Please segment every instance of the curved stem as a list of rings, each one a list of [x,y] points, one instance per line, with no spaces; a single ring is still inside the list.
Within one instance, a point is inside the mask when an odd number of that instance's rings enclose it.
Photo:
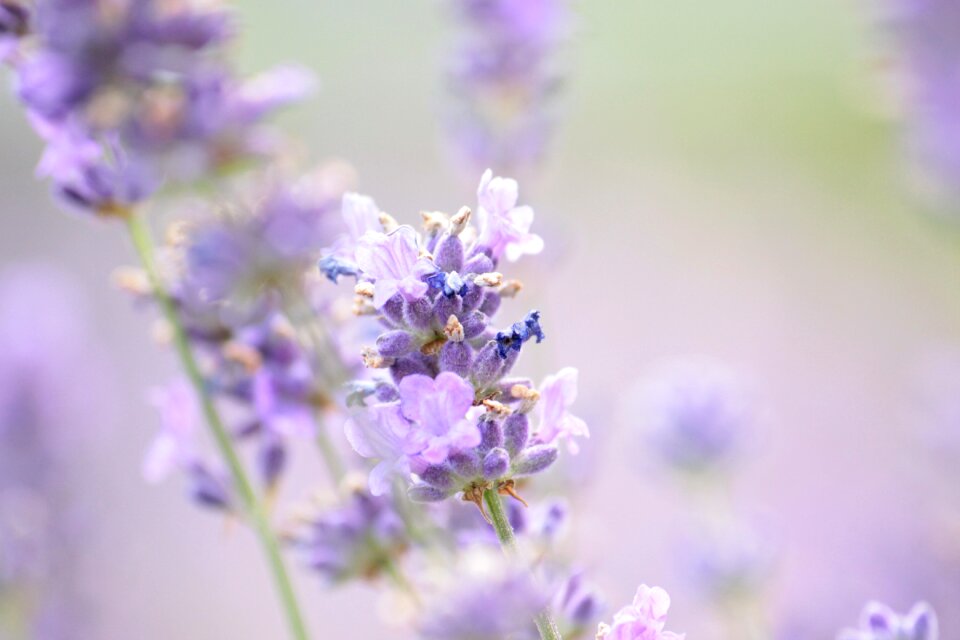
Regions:
[[[154,256],[153,245],[148,227],[140,217],[132,213],[126,219],[130,236],[151,284],[156,299],[173,332],[173,342],[186,374],[195,390],[207,423],[222,457],[226,463],[246,514],[250,519],[266,556],[283,606],[292,637],[298,640],[307,640],[308,634],[288,575],[281,555],[278,541],[268,519],[266,508],[255,492],[208,390],[175,307],[159,276]]]
[[[488,489],[484,491],[483,498],[486,505],[493,525],[505,555],[512,560],[520,560],[520,555],[517,541],[500,497],[495,489]],[[561,635],[549,609],[548,605],[536,615],[534,620],[542,640],[562,640]]]

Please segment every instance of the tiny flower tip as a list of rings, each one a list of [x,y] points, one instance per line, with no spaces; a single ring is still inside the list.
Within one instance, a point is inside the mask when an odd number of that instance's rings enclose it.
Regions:
[[[459,236],[466,228],[472,216],[472,210],[468,207],[464,205],[450,220],[449,233],[453,236]]]
[[[502,298],[513,298],[523,289],[523,285],[521,281],[514,279],[505,282],[500,288],[498,292]]]
[[[364,366],[375,369],[388,368],[394,363],[395,359],[382,356],[376,348],[372,347],[364,347],[361,352],[361,356]]]
[[[485,399],[482,403],[485,408],[491,413],[498,416],[509,416],[513,411],[506,405],[493,399]]]
[[[493,272],[481,274],[474,278],[474,284],[483,287],[499,287],[503,282],[503,276],[501,273]]]
[[[259,351],[248,345],[237,341],[229,341],[223,345],[222,350],[223,355],[226,360],[240,364],[248,372],[253,372],[260,368],[262,364],[262,358]]]
[[[420,214],[422,218],[424,230],[431,234],[439,232],[448,226],[450,222],[449,216],[447,214],[437,211],[421,211]]]
[[[396,230],[400,226],[397,220],[387,212],[381,211],[378,217],[380,223],[385,233],[389,234]]]
[[[448,319],[444,329],[444,334],[449,341],[456,342],[463,342],[465,335],[463,326],[456,315],[451,314]]]
[[[375,288],[373,283],[369,282],[358,282],[355,286],[354,290],[355,294],[361,297],[366,298],[372,299],[374,295]]]

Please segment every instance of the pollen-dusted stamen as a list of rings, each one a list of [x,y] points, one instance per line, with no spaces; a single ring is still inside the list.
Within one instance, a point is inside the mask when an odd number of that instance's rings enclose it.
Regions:
[[[472,216],[472,212],[470,208],[464,205],[450,220],[450,228],[449,233],[453,236],[459,236],[466,228]]]
[[[430,356],[435,355],[440,352],[441,349],[448,339],[444,336],[441,336],[425,343],[420,350],[422,354]]]
[[[391,233],[400,226],[396,219],[385,211],[381,211],[379,214],[379,221],[385,233]]]
[[[355,286],[354,291],[358,296],[366,298],[374,298],[374,287],[373,283],[369,282],[358,282]]]
[[[367,346],[363,348],[361,352],[361,356],[364,366],[377,369],[390,367],[394,363],[394,358],[386,358],[380,355],[376,348]]]
[[[528,503],[516,492],[515,483],[514,479],[509,479],[499,483],[497,488],[499,495],[508,495],[521,503],[525,507],[529,507]]]
[[[231,340],[225,343],[222,348],[222,353],[226,360],[240,364],[249,372],[253,372],[260,368],[262,364],[262,357],[259,351],[252,347],[243,343]]]
[[[477,506],[487,523],[492,524],[492,521],[486,511],[483,499],[484,491],[489,488],[489,483],[475,483],[465,489],[461,498],[465,502],[471,502]]]
[[[501,297],[506,298],[513,298],[523,289],[523,285],[521,281],[514,279],[505,281],[498,292]]]
[[[519,410],[523,413],[529,412],[536,404],[540,398],[540,394],[538,390],[528,386],[520,384],[515,384],[510,390],[511,397],[521,400],[521,405]]]
[[[487,273],[481,274],[474,278],[474,283],[479,286],[484,287],[499,287],[503,282],[503,274],[496,272],[491,272]]]
[[[490,412],[502,416],[510,415],[512,411],[508,406],[498,401],[490,399],[485,399],[482,403]]]
[[[143,296],[151,294],[152,288],[145,271],[139,268],[133,267],[119,267],[112,272],[111,279],[114,285],[120,289],[134,295]]]
[[[353,315],[358,316],[363,316],[376,315],[378,312],[371,299],[363,296],[355,296],[352,308]]]
[[[448,319],[444,329],[444,334],[448,340],[459,343],[463,341],[465,337],[464,327],[459,320],[456,315],[451,314]]]
[[[422,218],[424,230],[430,233],[436,233],[447,227],[449,223],[449,217],[447,214],[437,211],[421,211],[420,214]]]

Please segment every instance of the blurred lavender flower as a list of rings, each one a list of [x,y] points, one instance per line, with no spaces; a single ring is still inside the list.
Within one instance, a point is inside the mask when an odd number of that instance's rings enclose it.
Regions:
[[[938,640],[939,636],[937,617],[930,605],[923,603],[916,604],[908,614],[901,616],[885,605],[871,601],[864,609],[861,615],[859,629],[845,629],[837,636],[838,640]]]
[[[83,537],[80,514],[68,487],[73,486],[68,464],[94,425],[103,423],[106,407],[97,401],[110,396],[90,395],[87,382],[94,380],[107,390],[109,381],[95,352],[90,349],[83,302],[64,276],[50,268],[25,266],[4,273],[0,279],[0,381],[0,637],[29,637],[44,640],[64,640],[85,634],[86,618],[78,583],[79,545]]]
[[[49,145],[42,172],[53,179],[56,192],[70,205],[102,214],[115,213],[143,199],[166,180],[197,180],[243,160],[271,153],[276,145],[269,131],[257,125],[268,113],[301,97],[311,87],[308,73],[285,67],[247,81],[239,80],[221,59],[223,48],[234,32],[227,12],[191,2],[171,3],[160,0],[37,0],[33,7],[29,43],[17,56],[8,56],[16,74],[16,90],[38,132]],[[0,13],[0,47],[9,48],[10,34],[25,31],[21,9],[8,0]]]
[[[603,606],[598,592],[584,580],[582,573],[576,572],[564,580],[556,587],[550,604],[557,623],[561,630],[564,638],[572,639],[580,637],[589,629],[596,625]]]
[[[960,86],[956,79],[960,68],[960,7],[951,0],[892,0],[893,27],[901,48],[902,66],[905,74],[908,146],[919,170],[922,184],[956,210],[960,193],[957,187],[960,174]]]
[[[458,492],[482,508],[481,495],[490,486],[514,496],[514,478],[541,472],[556,460],[558,440],[587,435],[586,425],[568,411],[576,395],[576,370],[567,368],[545,382],[540,395],[529,380],[507,378],[525,344],[544,340],[540,313],[534,310],[505,330],[497,331],[490,325],[503,297],[515,295],[521,284],[507,281],[495,269],[502,254],[514,258],[542,241],[528,232],[533,211],[519,216],[524,224],[515,225],[511,213],[517,211],[517,184],[512,180],[492,177],[487,171],[478,191],[482,211],[479,230],[470,227],[472,212],[465,206],[452,218],[436,212],[424,214],[424,235],[379,213],[371,199],[345,198],[344,211],[359,222],[356,229],[334,246],[321,266],[329,276],[355,275],[358,312],[377,316],[386,329],[364,353],[364,364],[375,369],[389,369],[394,385],[382,380],[371,404],[348,423],[347,437],[360,455],[381,460],[370,476],[371,490],[377,495],[387,490],[392,476],[416,474],[418,480],[409,493],[417,501],[440,501]],[[541,402],[539,428],[532,429],[528,414]],[[367,229],[354,244],[352,238],[360,228]],[[382,230],[370,229],[375,217]],[[357,266],[353,274],[347,265]]]
[[[430,601],[418,626],[420,637],[426,640],[526,640],[537,636],[532,619],[548,602],[548,595],[535,584],[527,571],[508,566],[499,554],[491,550],[469,549],[463,551],[455,568],[446,568],[449,575]]]
[[[667,615],[670,605],[670,596],[661,588],[641,585],[638,589],[631,605],[626,606],[615,614],[612,624],[601,624],[598,630],[597,640],[683,640],[686,636],[664,630]]]
[[[747,526],[736,520],[723,526],[702,522],[693,527],[682,548],[682,560],[690,573],[692,582],[722,606],[724,601],[732,597],[750,597],[760,593],[774,565],[774,554],[765,540]]]
[[[638,425],[644,432],[647,441],[666,464],[682,470],[703,471],[725,466],[740,447],[752,420],[742,383],[732,371],[722,365],[707,361],[677,361],[669,363],[651,374],[639,384],[637,390],[624,405],[625,420]]]
[[[455,99],[448,124],[450,137],[470,168],[475,171],[490,166],[503,171],[517,172],[539,161],[553,125],[551,102],[561,81],[556,55],[569,30],[569,11],[565,0],[451,0],[452,9],[462,30],[448,72],[448,82]]]
[[[388,498],[372,496],[363,487],[348,487],[344,499],[336,506],[320,510],[314,515],[307,516],[305,530],[295,536],[293,542],[302,552],[309,567],[318,573],[325,583],[333,585],[357,577],[370,578],[380,573],[406,547],[406,528]]]

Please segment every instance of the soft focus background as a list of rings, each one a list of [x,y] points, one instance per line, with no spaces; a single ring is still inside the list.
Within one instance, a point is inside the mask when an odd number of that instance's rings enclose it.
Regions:
[[[575,37],[564,53],[569,69],[558,133],[541,176],[521,184],[521,198],[535,207],[547,248],[542,258],[521,262],[525,300],[542,310],[549,340],[525,358],[525,370],[540,375],[571,364],[581,369],[580,413],[589,419],[594,436],[570,477],[579,490],[574,535],[580,557],[614,606],[629,600],[638,582],[663,585],[674,596],[670,627],[699,640],[720,638],[707,605],[686,582],[677,561],[678,524],[685,513],[674,483],[645,464],[637,436],[619,411],[633,382],[666,357],[701,354],[725,361],[749,378],[760,418],[733,488],[737,506],[755,516],[779,557],[766,602],[785,638],[823,640],[856,618],[864,600],[879,598],[902,610],[921,598],[938,608],[945,639],[960,637],[960,473],[940,435],[960,425],[941,424],[929,407],[929,378],[958,377],[960,341],[960,226],[926,208],[911,188],[897,132],[895,89],[884,64],[893,53],[882,36],[880,2],[671,1],[579,3]],[[92,377],[85,366],[70,374],[85,399],[78,411],[104,417],[105,425],[79,418],[62,429],[89,429],[88,440],[69,457],[76,492],[88,510],[82,575],[97,638],[274,638],[283,627],[254,541],[240,529],[186,503],[176,483],[150,488],[141,479],[140,460],[157,422],[145,400],[149,386],[168,380],[175,363],[150,340],[150,318],[107,284],[112,268],[133,261],[121,229],[60,213],[32,174],[41,148],[8,92],[0,93],[0,207],[7,222],[0,236],[0,270],[25,261],[50,263],[69,273],[89,303],[90,343],[114,375]],[[327,2],[237,2],[246,34],[239,54],[248,70],[295,59],[317,71],[323,90],[284,120],[316,161],[334,155],[351,161],[360,176],[359,188],[401,220],[415,221],[420,208],[451,210],[473,201],[477,177],[462,175],[444,149],[438,118],[444,97],[439,70],[452,33],[439,0]],[[306,571],[295,571],[316,637],[390,638],[371,611],[381,606],[371,588],[325,593]]]

